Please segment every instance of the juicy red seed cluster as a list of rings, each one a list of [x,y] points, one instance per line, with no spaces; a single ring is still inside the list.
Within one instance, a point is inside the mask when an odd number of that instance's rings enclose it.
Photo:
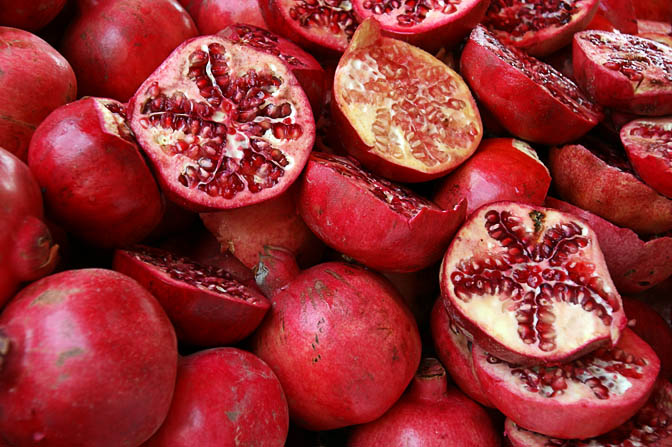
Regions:
[[[503,37],[507,34],[516,38],[522,37],[526,32],[533,32],[553,27],[560,27],[570,22],[573,15],[579,11],[576,0],[492,0],[483,22],[485,26],[497,33],[501,32]]]
[[[273,54],[289,64],[293,66],[306,66],[299,59],[291,55],[283,53],[278,47],[278,38],[267,30],[249,25],[237,24],[229,28],[230,33],[227,37],[234,42],[253,47],[261,50],[269,54]]]
[[[398,24],[404,27],[411,27],[424,21],[428,13],[433,10],[438,11],[444,14],[451,14],[456,12],[460,0],[366,0],[362,6],[366,9],[371,10],[375,15],[391,14],[396,10],[403,8],[396,17]]]
[[[202,265],[185,258],[176,256],[167,251],[151,247],[138,246],[127,252],[141,262],[149,264],[168,274],[173,279],[219,294],[230,296],[250,302],[256,302],[259,298],[249,293],[247,287],[238,282],[224,269],[206,265]]]
[[[356,19],[350,2],[346,0],[297,0],[296,5],[289,9],[290,17],[304,27],[314,26],[327,29],[334,34],[339,35],[343,34],[349,39],[354,33],[358,24]]]
[[[668,158],[668,163],[672,164],[672,130],[666,130],[662,127],[657,125],[646,123],[641,123],[636,127],[630,129],[629,135],[649,140],[647,142],[650,151],[658,153]]]

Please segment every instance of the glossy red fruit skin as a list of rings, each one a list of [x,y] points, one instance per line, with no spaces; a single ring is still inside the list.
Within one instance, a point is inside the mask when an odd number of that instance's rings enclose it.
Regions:
[[[11,445],[43,445],[47,447],[74,447],[140,445],[158,429],[168,412],[175,382],[177,366],[177,349],[174,331],[167,317],[154,297],[136,282],[116,272],[100,269],[84,269],[67,271],[46,277],[26,287],[12,300],[0,318],[0,327],[9,340],[10,346],[4,360],[0,380],[5,384],[0,391],[0,429],[3,438]]]
[[[539,159],[534,150],[524,141],[508,138],[483,139],[475,154],[453,172],[442,179],[433,197],[433,201],[446,210],[463,200],[467,200],[467,216],[485,204],[504,200],[515,201],[537,205],[542,205],[550,185],[551,179],[549,171]]]
[[[0,25],[23,29],[29,31],[34,31],[43,27],[56,17],[66,4],[66,0],[37,0],[19,3],[11,0],[2,0],[0,3]]]
[[[512,47],[507,47],[497,41],[483,26],[479,25],[472,32],[462,53],[460,61],[461,72],[477,98],[495,117],[501,125],[515,136],[527,141],[551,145],[575,140],[586,133],[599,122],[603,115],[601,109],[590,102],[569,79],[565,78],[551,66],[525,55]],[[555,82],[561,83],[562,87],[577,97],[573,101],[582,105],[580,111],[577,105],[570,106],[556,98],[547,87],[541,85],[512,63],[534,66],[537,71],[552,75]],[[508,61],[502,58],[500,54],[507,54]]]
[[[366,172],[347,159],[325,154],[314,153],[309,160],[301,181],[298,202],[299,213],[310,229],[329,246],[363,264],[376,270],[404,272],[418,271],[439,260],[465,216],[465,207],[462,201],[447,211],[411,192]],[[409,213],[394,207],[401,208],[403,199],[411,203]],[[356,173],[363,177],[355,178],[352,173]],[[396,199],[389,198],[388,194],[394,195]]]
[[[56,265],[58,246],[54,244],[49,230],[43,221],[42,195],[38,184],[27,165],[9,152],[0,147],[0,201],[1,205],[0,210],[0,307],[15,293],[21,282],[32,281],[50,273]]]
[[[162,306],[173,324],[179,341],[190,345],[210,347],[234,344],[251,334],[259,326],[271,303],[255,288],[247,287],[235,280],[235,287],[239,290],[237,294],[243,294],[249,299],[244,299],[230,291],[218,293],[185,280],[178,279],[151,263],[138,258],[136,254],[147,250],[154,257],[160,258],[171,255],[163,251],[146,247],[139,247],[126,250],[116,250],[113,261],[113,269],[131,277],[153,294]],[[175,268],[185,271],[188,267],[180,268],[181,264],[186,265],[191,260],[175,260]]]
[[[629,328],[634,332],[646,342],[647,342],[656,353],[661,363],[660,377],[669,380],[672,378],[672,328],[659,313],[643,301],[627,297],[623,297],[623,301],[624,309],[629,320]]]
[[[672,22],[672,4],[666,0],[633,0],[634,7],[636,16],[638,19],[653,20],[665,22]]]
[[[179,359],[175,392],[169,413],[161,427],[143,447],[191,447],[197,445],[201,447],[238,446],[283,447],[287,436],[289,424],[287,404],[280,382],[267,364],[249,352],[234,348],[224,347],[201,351]]]
[[[647,362],[646,366],[631,368],[629,373],[619,374],[628,381],[630,386],[620,395],[611,390],[608,399],[601,399],[595,396],[586,383],[582,384],[583,389],[572,389],[573,384],[569,383],[565,392],[552,397],[540,396],[538,392],[529,390],[510,370],[492,367],[488,359],[489,354],[478,347],[474,347],[473,358],[476,372],[484,392],[501,412],[524,428],[550,436],[566,439],[583,439],[597,436],[607,432],[621,425],[638,411],[648,399],[651,393],[660,369],[660,361],[652,348],[630,330],[626,328],[616,347]],[[633,379],[630,374],[636,370],[642,378]]]
[[[112,98],[126,103],[139,86],[168,55],[172,50],[185,40],[199,34],[189,14],[176,0],[156,0],[148,3],[142,0],[78,0],[79,13],[67,28],[61,44],[61,50],[73,67],[78,79],[80,96],[86,95]]]
[[[664,117],[662,118],[650,119],[642,118],[634,120],[621,128],[620,137],[632,166],[643,181],[664,196],[672,199],[672,117]]]
[[[122,105],[112,100],[87,97],[59,108],[50,114],[36,130],[29,149],[28,164],[44,192],[44,198],[49,215],[73,234],[91,244],[102,247],[118,247],[138,242],[150,233],[159,222],[163,213],[163,204],[158,187],[133,138],[123,116],[108,109],[107,105],[121,111]]]
[[[549,207],[573,214],[588,223],[595,232],[609,270],[610,275],[620,293],[636,293],[653,287],[664,280],[672,274],[672,237],[662,236],[646,240],[641,239],[637,234],[630,229],[619,227],[592,213],[563,201],[554,198],[548,197],[545,203]],[[627,311],[626,316],[630,317]]]
[[[634,2],[633,0],[599,0],[598,5],[599,14],[603,14],[606,19],[613,24],[615,28],[624,33],[633,34],[637,34],[638,30],[638,23],[635,15]],[[605,29],[608,31],[613,31],[613,29]],[[588,27],[587,29],[596,29]]]
[[[266,29],[267,27],[262,15],[258,0],[242,0],[234,2],[227,0],[180,0],[180,2],[187,10],[193,19],[201,35],[214,34],[231,25],[238,24],[247,24]]]
[[[471,351],[473,345],[453,322],[445,308],[441,299],[437,299],[432,309],[430,319],[430,326],[435,349],[438,357],[460,390],[477,402],[484,406],[494,408],[488,397],[484,393],[475,371]]]
[[[556,191],[560,198],[591,212],[617,225],[631,229],[640,234],[645,235],[661,234],[672,229],[672,200],[661,195],[634,176],[627,166],[615,165],[606,162],[584,146],[580,145],[568,145],[560,148],[551,148],[549,152],[549,167]]]
[[[26,31],[7,27],[0,27],[0,64],[3,68],[0,72],[0,81],[3,91],[3,100],[0,106],[0,145],[25,162],[31,137],[35,129],[54,109],[75,99],[77,91],[77,79],[67,60],[46,42],[40,38]]]
[[[438,360],[431,358],[424,358],[405,395],[382,417],[372,422],[355,427],[348,440],[347,447],[404,447],[410,445],[444,447],[500,447],[502,438],[486,411],[454,387],[447,384],[446,372]]]
[[[394,288],[383,278],[362,268],[337,262],[331,262],[318,265],[302,272],[283,289],[272,296],[273,305],[267,317],[252,338],[252,351],[268,364],[278,376],[287,397],[292,421],[308,430],[326,430],[373,421],[387,411],[401,395],[413,376],[420,361],[421,345],[418,330],[413,317]]]

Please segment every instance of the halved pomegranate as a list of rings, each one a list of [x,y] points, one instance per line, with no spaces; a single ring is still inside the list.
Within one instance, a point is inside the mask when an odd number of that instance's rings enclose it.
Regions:
[[[610,278],[594,232],[582,221],[571,215],[550,209],[511,202],[497,202],[478,209],[457,233],[443,260],[440,279],[443,301],[447,309],[458,325],[465,329],[466,335],[494,356],[513,363],[526,365],[563,363],[579,357],[602,346],[614,346],[627,322],[619,295]]]
[[[672,48],[660,43],[632,35],[596,30],[589,30],[575,34],[573,42],[573,60],[575,79],[582,89],[599,104],[619,110],[644,115],[653,115],[658,116],[672,113]]]
[[[479,100],[507,130],[517,137],[528,141],[546,144],[558,144],[571,141],[583,135],[598,123],[603,115],[601,108],[588,99],[573,82],[562,75],[551,66],[525,54],[513,47],[502,44],[485,28],[479,24],[472,32],[461,56],[461,72]]]
[[[485,394],[502,413],[522,427],[545,435],[568,439],[577,438],[582,439],[600,435],[619,426],[632,416],[644,405],[652,390],[660,369],[660,361],[652,348],[630,330],[625,329],[617,345],[611,349],[602,348],[572,362],[554,367],[522,367],[503,362],[476,346],[473,351],[475,369]]]
[[[220,346],[234,343],[248,336],[260,323],[270,306],[269,301],[257,289],[242,284],[222,268],[198,264],[186,258],[176,256],[165,250],[143,246],[136,246],[130,249],[116,250],[113,263],[114,269],[133,278],[150,291],[161,304],[174,325],[178,339],[189,344],[201,346]]]
[[[643,118],[632,121],[623,127],[620,132],[620,137],[630,161],[636,173],[641,177],[643,181],[654,189],[668,198],[672,198],[672,116],[663,118],[651,119]]]
[[[186,41],[175,50],[140,87],[129,103],[129,122],[140,144],[154,165],[161,186],[168,197],[186,207],[198,211],[235,208],[267,200],[281,193],[297,178],[307,159],[315,138],[315,126],[308,99],[286,64],[276,56],[248,46],[238,45],[220,36],[204,36]]]
[[[523,50],[528,54],[539,57],[548,55],[570,43],[572,38],[573,34],[584,29],[592,19],[597,11],[599,0],[492,0],[482,23],[504,44],[513,46]]]
[[[333,119],[340,132],[342,147],[371,171],[395,181],[408,182],[426,181],[444,175],[458,166],[475,151],[482,137],[483,129],[477,107],[469,89],[459,75],[433,56],[407,43],[382,36],[380,26],[374,18],[368,18],[359,28],[346,52],[340,60],[335,75],[331,106]]]
[[[465,216],[465,205],[463,200],[451,209],[444,210],[410,190],[368,173],[345,158],[322,153],[313,153],[307,165],[301,184],[298,203],[299,212],[307,225],[321,240],[334,249],[371,268],[386,271],[418,271],[439,260]]]
[[[444,47],[455,47],[469,33],[472,28],[482,20],[491,0],[465,0],[459,1],[437,0],[356,0],[352,2],[355,14],[362,23],[366,18],[373,17],[378,20],[385,35],[397,39],[405,41],[433,53]]]

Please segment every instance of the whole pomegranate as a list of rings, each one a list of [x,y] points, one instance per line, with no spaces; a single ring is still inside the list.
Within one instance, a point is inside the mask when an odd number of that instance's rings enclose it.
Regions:
[[[0,431],[4,440],[12,446],[77,447],[104,447],[137,446],[149,438],[158,428],[168,412],[174,388],[177,368],[177,351],[175,334],[167,317],[154,297],[134,280],[116,272],[100,269],[69,270],[46,277],[26,287],[13,299],[0,316],[1,349],[3,356],[0,378]]]
[[[262,28],[268,28],[262,15],[258,0],[239,0],[235,1],[227,0],[179,0],[181,4],[185,7],[193,19],[197,27],[201,34],[214,34],[231,25],[240,24],[244,24]]]
[[[54,19],[66,4],[66,0],[35,0],[18,2],[14,0],[0,0],[0,25],[13,27],[31,31],[39,30]]]

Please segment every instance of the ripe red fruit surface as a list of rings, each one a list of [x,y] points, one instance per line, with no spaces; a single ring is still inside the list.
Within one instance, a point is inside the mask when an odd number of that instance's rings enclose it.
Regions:
[[[629,320],[629,327],[650,346],[656,353],[661,363],[660,377],[669,380],[672,376],[672,328],[659,313],[648,304],[646,302],[624,296],[623,301],[624,309]]]
[[[239,24],[245,24],[263,28],[267,28],[261,12],[258,0],[240,0],[233,2],[229,0],[179,0],[181,4],[185,7],[193,19],[200,33],[204,35],[216,33],[230,25]]]
[[[63,8],[66,4],[66,0],[34,0],[22,2],[18,2],[11,0],[2,0],[0,3],[0,25],[12,27],[30,31],[38,30],[53,20]]]

